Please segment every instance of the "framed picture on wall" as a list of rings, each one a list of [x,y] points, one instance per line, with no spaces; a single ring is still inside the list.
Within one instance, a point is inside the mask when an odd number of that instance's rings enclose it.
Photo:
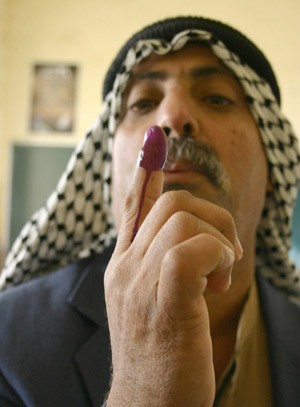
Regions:
[[[31,116],[30,127],[33,131],[56,132],[72,132],[74,129],[75,111],[76,82],[78,73],[78,69],[75,65],[63,64],[36,64],[33,68],[33,85],[31,109]]]

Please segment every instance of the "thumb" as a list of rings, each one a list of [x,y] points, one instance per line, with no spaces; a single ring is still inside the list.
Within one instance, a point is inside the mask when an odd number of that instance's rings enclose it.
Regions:
[[[126,197],[124,205],[124,210],[116,250],[125,251],[130,245],[134,239],[143,221],[150,211],[157,199],[161,196],[163,188],[163,168],[166,160],[167,152],[167,140],[164,131],[158,126],[153,126],[148,129],[145,135],[144,142],[138,158],[137,168],[136,168],[129,192]]]

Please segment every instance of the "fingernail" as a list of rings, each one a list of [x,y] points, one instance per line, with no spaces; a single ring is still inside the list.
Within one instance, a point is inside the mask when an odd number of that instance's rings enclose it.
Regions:
[[[243,255],[243,249],[241,244],[238,238],[236,240],[235,248],[237,256],[236,260],[238,261],[241,260],[241,259]]]
[[[226,289],[228,289],[231,285],[232,280],[231,279],[231,275],[233,264],[235,259],[235,255],[233,251],[233,250],[226,246],[225,247],[225,253],[223,266],[226,270],[228,274],[227,277],[227,284]]]
[[[167,155],[167,141],[166,136],[164,132],[161,127],[156,125],[149,128],[145,134],[144,143],[140,152],[138,160],[138,165],[148,171],[162,170],[165,164]]]
[[[226,246],[224,246],[225,252],[224,262],[223,267],[227,268],[228,267],[232,266],[234,262],[235,258],[235,254],[234,254],[233,250]]]

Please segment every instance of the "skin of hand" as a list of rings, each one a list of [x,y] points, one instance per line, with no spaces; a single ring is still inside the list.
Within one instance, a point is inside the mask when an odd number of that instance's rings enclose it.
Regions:
[[[105,288],[113,361],[113,375],[111,388],[108,400],[108,406],[212,406],[215,394],[215,382],[209,321],[206,303],[203,296],[205,289],[218,292],[226,291],[230,285],[230,274],[235,259],[239,260],[238,243],[234,222],[230,214],[223,209],[202,199],[196,198],[186,191],[172,191],[161,195],[163,186],[163,171],[153,171],[146,189],[141,226],[133,242],[129,243],[138,210],[141,191],[145,175],[144,168],[137,168],[129,193],[126,198],[124,213],[116,248],[108,267],[105,277]]]

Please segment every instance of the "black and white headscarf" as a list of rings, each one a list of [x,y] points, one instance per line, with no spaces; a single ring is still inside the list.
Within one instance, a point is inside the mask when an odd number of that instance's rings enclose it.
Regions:
[[[102,251],[116,236],[111,210],[111,168],[113,137],[116,128],[121,107],[122,96],[133,68],[153,52],[162,55],[183,48],[188,41],[199,41],[207,43],[218,58],[231,69],[244,89],[251,110],[259,129],[269,165],[270,179],[273,186],[273,192],[267,196],[262,218],[257,233],[257,266],[266,278],[285,292],[292,301],[300,303],[300,287],[299,276],[289,257],[291,234],[291,220],[293,207],[296,197],[299,178],[299,166],[300,158],[297,139],[290,124],[283,115],[268,83],[258,76],[249,66],[242,63],[237,55],[228,50],[222,42],[217,40],[208,32],[200,30],[186,30],[178,34],[169,42],[158,40],[140,40],[128,51],[121,70],[116,76],[112,91],[105,98],[99,118],[73,153],[68,165],[57,186],[42,208],[38,210],[24,227],[14,244],[6,260],[5,266],[0,276],[0,291],[57,268],[74,260]]]

